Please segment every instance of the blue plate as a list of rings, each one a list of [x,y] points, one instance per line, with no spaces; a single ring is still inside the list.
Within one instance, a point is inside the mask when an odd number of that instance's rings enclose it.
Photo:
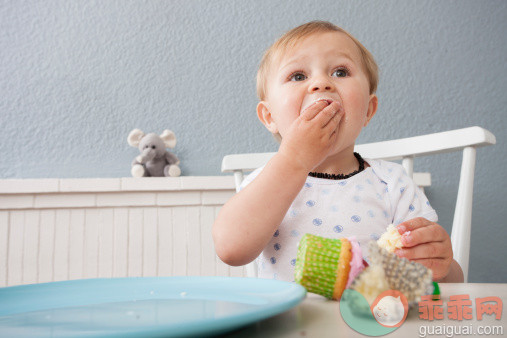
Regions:
[[[77,280],[0,288],[0,337],[30,337],[113,336],[130,337],[165,336],[198,336],[222,333],[281,313],[295,306],[303,300],[306,294],[305,289],[298,284],[265,279],[220,277],[145,277],[139,278],[99,279]]]

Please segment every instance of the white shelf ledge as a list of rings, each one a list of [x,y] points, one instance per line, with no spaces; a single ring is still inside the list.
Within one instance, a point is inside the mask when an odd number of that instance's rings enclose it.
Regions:
[[[184,176],[182,177],[152,177],[134,178],[130,177],[120,178],[94,178],[72,179],[6,179],[0,180],[0,194],[66,193],[101,192],[151,191],[170,191],[193,190],[229,190],[234,189],[234,180],[232,176]]]

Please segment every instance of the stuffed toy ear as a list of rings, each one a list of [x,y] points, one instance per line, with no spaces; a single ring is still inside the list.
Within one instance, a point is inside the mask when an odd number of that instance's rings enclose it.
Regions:
[[[138,129],[135,129],[131,131],[128,136],[128,144],[133,147],[138,147],[139,144],[141,140],[144,136],[145,135],[144,132]]]
[[[160,136],[161,138],[164,142],[166,147],[169,148],[174,148],[176,144],[176,137],[174,133],[170,130],[165,129],[163,132]]]

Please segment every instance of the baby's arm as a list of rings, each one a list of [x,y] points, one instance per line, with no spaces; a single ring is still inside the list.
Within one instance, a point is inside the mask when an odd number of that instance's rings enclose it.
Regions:
[[[306,109],[294,122],[284,138],[277,153],[266,165],[260,174],[247,186],[228,201],[222,208],[213,225],[212,233],[216,251],[218,255],[225,263],[236,266],[247,264],[256,258],[267,244],[282,221],[287,211],[306,181],[306,177],[311,170],[326,158],[331,146],[336,139],[336,130],[342,115],[340,105],[335,102],[329,104],[324,101],[319,101]]]
[[[233,197],[222,207],[213,227],[213,237],[217,254],[225,263],[236,266],[247,264],[257,257],[273,235],[288,209],[304,184],[307,174],[301,169],[291,164],[291,161],[279,154],[275,154],[258,176],[248,185]]]

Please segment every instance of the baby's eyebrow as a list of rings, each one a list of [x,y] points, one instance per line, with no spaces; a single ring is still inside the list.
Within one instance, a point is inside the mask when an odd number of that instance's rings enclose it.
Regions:
[[[351,60],[349,61],[353,61],[353,59],[348,53],[344,52],[340,52],[336,53],[332,53],[334,54],[331,56],[338,58],[345,58]]]
[[[297,58],[293,59],[292,59],[286,63],[281,66],[279,70],[282,71],[286,68],[290,67],[293,64],[297,63],[301,63],[301,59]]]
[[[285,63],[284,63],[282,67],[279,68],[280,71],[282,71],[286,68],[287,68],[293,64],[296,63],[304,62],[307,57],[295,57],[297,58],[288,59],[290,60]],[[338,58],[343,58],[347,59],[351,62],[355,62],[354,61],[350,55],[346,53],[342,52],[337,52],[339,53],[333,53],[333,55],[331,56]]]
[[[349,61],[354,62],[354,61],[351,56],[350,56],[346,53],[340,53],[340,55],[338,55],[338,58],[341,57],[348,59]]]

